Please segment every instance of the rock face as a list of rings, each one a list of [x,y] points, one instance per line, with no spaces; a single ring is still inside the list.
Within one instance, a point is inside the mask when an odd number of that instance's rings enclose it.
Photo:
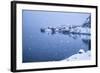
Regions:
[[[91,16],[89,16],[83,24],[82,27],[86,27],[91,28]]]

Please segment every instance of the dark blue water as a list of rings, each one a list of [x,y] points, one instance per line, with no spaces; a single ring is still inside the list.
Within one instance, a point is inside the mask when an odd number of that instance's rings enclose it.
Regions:
[[[64,34],[58,33],[54,34],[48,33],[41,33],[40,28],[42,27],[49,26],[49,23],[48,25],[46,24],[50,21],[45,21],[50,19],[49,16],[51,15],[47,15],[43,17],[42,18],[42,14],[38,14],[38,12],[35,13],[31,11],[29,12],[25,11],[27,12],[23,12],[23,19],[22,40],[23,51],[22,52],[23,60],[21,60],[25,63],[30,62],[40,62],[55,61],[59,61],[69,57],[77,53],[80,49],[84,49],[86,51],[90,50],[90,40],[86,38],[90,36],[89,35],[75,34]]]

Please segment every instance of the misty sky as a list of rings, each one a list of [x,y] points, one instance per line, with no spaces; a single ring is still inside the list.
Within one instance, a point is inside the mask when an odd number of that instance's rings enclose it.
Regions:
[[[33,26],[33,23],[35,27],[35,25],[40,26],[45,26],[43,27],[51,26],[56,27],[62,25],[82,25],[86,19],[88,17],[89,17],[90,14],[88,13],[82,13],[68,12],[57,12],[43,11],[37,11],[27,10],[23,10],[23,17],[25,21],[23,22],[27,23],[31,23]]]

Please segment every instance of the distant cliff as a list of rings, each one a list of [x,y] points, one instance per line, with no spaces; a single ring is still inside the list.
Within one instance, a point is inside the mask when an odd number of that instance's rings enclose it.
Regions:
[[[82,27],[87,27],[91,28],[91,16],[89,16],[83,24]]]

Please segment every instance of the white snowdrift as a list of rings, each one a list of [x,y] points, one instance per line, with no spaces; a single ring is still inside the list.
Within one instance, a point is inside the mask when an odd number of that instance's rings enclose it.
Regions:
[[[85,52],[85,51],[81,49],[77,54],[75,54],[70,57],[63,60],[61,61],[72,61],[85,60],[90,60],[91,56],[91,52],[89,51]]]

